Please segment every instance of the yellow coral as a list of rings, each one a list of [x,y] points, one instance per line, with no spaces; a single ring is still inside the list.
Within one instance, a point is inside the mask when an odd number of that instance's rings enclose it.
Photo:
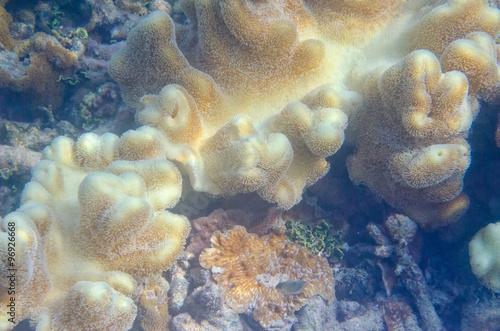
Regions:
[[[500,31],[500,12],[495,8],[490,7],[487,0],[449,0],[449,1],[432,9],[429,13],[417,21],[414,27],[412,27],[411,40],[410,44],[412,49],[427,49],[434,53],[436,56],[440,56],[446,47],[454,40],[466,37],[469,33],[476,32],[483,32],[495,37]]]
[[[100,328],[110,328],[110,318],[122,318],[116,328],[128,328],[137,311],[128,300],[137,288],[137,280],[167,268],[182,247],[189,227],[186,219],[163,210],[176,204],[181,188],[180,173],[169,161],[175,161],[189,176],[193,189],[219,195],[253,191],[287,209],[299,201],[303,190],[329,171],[326,158],[336,152],[343,142],[348,119],[353,128],[350,140],[358,148],[347,164],[352,181],[366,185],[426,227],[437,227],[459,218],[470,202],[462,190],[464,174],[471,159],[466,137],[479,106],[477,98],[496,102],[499,96],[497,35],[500,30],[500,12],[485,0],[400,1],[349,1],[289,0],[271,1],[185,0],[180,3],[188,20],[186,25],[176,25],[166,13],[154,12],[130,32],[126,46],[116,53],[110,64],[110,73],[120,84],[125,101],[136,108],[136,121],[144,127],[124,133],[122,137],[85,135],[76,142],[60,137],[44,151],[44,159],[33,169],[33,178],[24,191],[21,209],[5,218],[1,238],[2,278],[6,271],[6,222],[13,222],[19,229],[19,318],[33,318],[40,328],[73,329],[83,327],[86,318],[100,317]],[[210,256],[218,252],[238,251],[243,242],[268,252],[292,254],[281,261],[294,276],[293,265],[304,272],[310,284],[321,278],[318,287],[328,299],[333,295],[331,272],[326,263],[272,234],[260,240],[238,228],[225,239],[218,233],[213,248],[203,255],[205,266],[223,262],[239,271],[272,272],[265,266],[255,268]],[[26,77],[12,79],[2,72],[0,85],[23,91],[31,89],[48,101],[55,95],[43,92],[54,87],[54,64],[63,70],[74,64],[78,54],[71,54],[45,34],[35,35],[31,40],[11,45],[7,30],[10,18],[4,14],[0,26],[1,41],[24,57],[32,50],[32,64]],[[283,323],[282,316],[293,319],[293,312],[304,303],[301,296],[282,298],[264,277],[255,282],[277,310],[260,307],[257,301],[251,309],[238,302],[248,298],[248,288],[235,286],[233,304],[241,310],[254,309],[254,316],[264,324]],[[60,303],[76,311],[82,305],[93,309],[70,317]],[[6,312],[6,296],[1,296],[1,313]],[[303,293],[318,293],[311,284]],[[214,275],[227,282],[228,273]],[[219,245],[228,240],[232,250]],[[266,260],[270,255],[248,256]],[[327,270],[313,275],[311,270]],[[8,285],[1,279],[2,290]]]
[[[158,129],[167,148],[167,158],[178,162],[189,175],[193,189],[219,195],[256,191],[262,198],[288,209],[300,200],[303,189],[318,180],[330,168],[325,158],[335,153],[343,142],[348,115],[358,135],[351,138],[359,148],[349,162],[351,177],[356,184],[363,182],[393,205],[408,212],[416,206],[424,207],[427,212],[413,212],[413,217],[427,226],[442,225],[457,218],[467,207],[467,197],[461,196],[462,178],[469,164],[469,147],[464,139],[478,110],[477,98],[494,102],[499,94],[496,35],[500,32],[500,12],[485,0],[415,1],[309,1],[293,0],[252,2],[213,0],[205,1],[186,0],[181,3],[190,24],[177,27],[165,13],[155,12],[139,24],[128,37],[127,44],[111,61],[110,71],[121,87],[125,100],[137,109],[136,118],[139,123]],[[448,215],[446,219],[437,218],[434,225],[429,224],[436,215]]]
[[[492,223],[481,229],[471,240],[469,244],[470,263],[473,273],[490,289],[495,292],[500,292],[500,222]]]
[[[498,46],[492,37],[486,33],[482,32],[469,33],[465,38],[453,41],[444,51],[440,58],[441,63],[444,71],[448,71],[457,70],[462,72],[467,76],[469,83],[469,94],[480,97],[488,101],[495,101],[499,96],[500,77],[498,63]]]
[[[121,85],[126,101],[138,107],[136,118],[139,123],[152,126],[163,132],[167,146],[168,158],[181,162],[189,173],[194,189],[218,195],[256,191],[266,200],[276,202],[282,207],[289,208],[299,201],[304,187],[312,184],[330,168],[324,159],[339,148],[344,138],[343,131],[347,124],[347,117],[341,109],[350,111],[354,99],[351,94],[342,94],[328,87],[321,87],[304,96],[303,102],[279,106],[276,101],[284,98],[278,92],[271,102],[274,108],[270,113],[268,103],[257,100],[260,93],[288,88],[308,91],[296,83],[306,82],[322,63],[324,44],[315,38],[299,42],[299,35],[313,26],[307,23],[309,16],[300,5],[296,8],[301,14],[291,15],[291,11],[262,12],[253,10],[254,15],[250,17],[242,13],[251,11],[247,2],[238,5],[224,1],[221,5],[221,15],[228,18],[224,29],[200,34],[206,47],[195,50],[202,53],[195,56],[204,63],[199,63],[210,76],[196,69],[186,60],[195,54],[182,54],[175,42],[173,24],[165,13],[155,12],[134,29],[128,39],[127,46],[113,58],[109,71]],[[213,2],[192,4],[208,7],[198,11],[200,24],[220,25]],[[240,49],[237,57],[221,40],[235,38],[250,48]],[[284,50],[270,50],[267,46],[272,41]],[[145,47],[152,51],[138,56],[137,50]],[[302,22],[297,32],[287,15],[295,22]],[[260,22],[270,15],[272,23],[268,26]],[[245,109],[251,110],[251,116],[239,116]],[[282,66],[276,67],[270,60],[281,60]],[[136,72],[136,67],[150,68],[146,71]],[[303,13],[305,21],[298,19]],[[250,62],[255,70],[248,68]],[[242,69],[249,74],[242,75]],[[228,63],[236,60],[233,66]]]
[[[101,137],[87,133],[76,142],[61,136],[43,151],[43,160],[32,169],[33,180],[26,185],[20,209],[6,216],[2,222],[3,230],[0,234],[0,257],[3,263],[0,270],[2,277],[7,275],[9,226],[15,226],[17,282],[16,299],[18,303],[16,321],[30,317],[41,330],[85,330],[90,329],[127,330],[132,326],[137,310],[132,297],[137,288],[137,281],[146,277],[158,275],[170,266],[182,249],[189,230],[189,223],[185,217],[173,214],[165,210],[175,205],[181,195],[181,175],[172,163],[160,157],[164,152],[151,147],[151,134],[155,129],[144,127],[140,130],[127,132],[120,138],[107,133]],[[0,299],[3,321],[9,297],[4,295]],[[2,279],[2,292],[9,284]]]
[[[58,309],[51,313],[50,318],[42,319],[37,329],[44,330],[109,330],[117,331],[130,329],[136,315],[137,309],[134,303],[131,299],[116,291],[105,282],[94,282],[80,281],[71,287],[59,305]]]
[[[384,197],[391,204],[402,209],[426,227],[432,227],[445,224],[458,218],[469,205],[462,203],[463,210],[435,212],[442,204],[449,205],[451,201],[459,196],[463,185],[462,178],[470,163],[469,147],[464,137],[472,122],[473,112],[468,102],[468,83],[465,75],[457,70],[442,74],[438,59],[432,53],[425,51],[415,51],[397,64],[386,70],[378,80],[373,80],[369,84],[377,84],[374,93],[364,111],[370,111],[372,116],[361,117],[357,124],[362,134],[358,143],[358,151],[348,160],[349,174],[354,183],[364,183]],[[386,127],[392,127],[390,134],[381,134]]]
[[[334,281],[332,271],[326,259],[312,254],[307,249],[289,241],[281,230],[275,233],[260,237],[254,234],[247,233],[245,228],[241,226],[236,226],[225,235],[216,230],[211,239],[212,247],[204,250],[200,256],[200,263],[204,268],[211,269],[213,277],[222,286],[225,300],[229,307],[240,313],[248,313],[253,312],[253,316],[264,328],[276,328],[291,324],[296,320],[294,313],[304,305],[309,297],[320,294],[324,299],[332,299],[334,295]],[[299,280],[307,282],[300,294],[294,295],[283,294],[275,288],[278,283],[290,280]]]
[[[342,0],[324,2],[320,0],[307,1],[310,9],[317,18],[319,24],[326,27],[324,37],[336,41],[348,44],[359,41],[364,41],[368,39],[382,27],[388,23],[392,19],[398,15],[398,10],[401,9],[405,2],[400,0],[360,0],[356,1]]]

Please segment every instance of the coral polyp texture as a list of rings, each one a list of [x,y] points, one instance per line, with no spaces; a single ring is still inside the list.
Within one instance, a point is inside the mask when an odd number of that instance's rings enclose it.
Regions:
[[[112,134],[96,135],[90,133],[82,136],[75,142],[68,138],[60,137],[44,150],[42,159],[32,170],[32,178],[23,191],[21,207],[1,220],[0,245],[0,274],[2,331],[14,326],[5,315],[9,310],[9,298],[6,294],[11,285],[9,268],[17,269],[15,274],[16,322],[29,317],[39,330],[126,330],[131,328],[137,312],[133,297],[141,280],[158,275],[170,266],[181,251],[189,231],[189,221],[184,217],[166,211],[177,203],[181,190],[181,175],[173,164],[160,156],[165,153],[154,142],[155,136],[143,129],[136,131],[128,131],[120,138]],[[15,241],[15,258],[13,261],[10,246]]]
[[[472,239],[469,244],[469,248],[470,262],[473,273],[489,288],[493,291],[499,293],[500,291],[500,222],[492,223],[481,229]]]
[[[317,39],[299,40],[298,24],[305,29],[312,23],[310,15],[299,7],[294,9],[305,16],[296,17],[296,11],[282,13],[280,6],[262,6],[253,11],[246,2],[185,2],[186,13],[193,23],[190,31],[179,31],[177,38],[185,37],[176,44],[175,25],[166,13],[156,11],[143,21],[128,35],[126,47],[111,60],[110,73],[120,84],[125,100],[137,108],[136,118],[139,123],[155,127],[163,133],[167,144],[168,158],[180,162],[188,173],[194,189],[218,195],[256,191],[265,199],[288,209],[300,200],[303,188],[315,182],[328,171],[330,165],[324,160],[341,146],[347,122],[346,110],[351,109],[358,96],[352,92],[343,92],[316,82],[325,57],[325,44]],[[293,16],[298,22],[294,23],[286,15]],[[188,47],[183,54],[183,46]]]
[[[280,329],[291,326],[296,320],[295,312],[305,305],[308,298],[318,294],[326,300],[334,298],[334,282],[332,270],[325,258],[313,254],[305,248],[289,241],[282,230],[278,230],[274,233],[260,237],[255,234],[248,233],[244,227],[236,226],[225,235],[217,230],[211,238],[212,247],[204,250],[200,256],[200,264],[205,268],[212,270],[212,276],[222,288],[226,304],[238,313],[252,313],[254,318],[266,329]],[[276,289],[276,285],[287,281],[303,281],[307,283],[299,294],[284,294]]]
[[[300,202],[303,191],[327,173],[330,160],[346,140],[354,152],[346,161],[351,181],[365,186],[426,228],[438,228],[459,219],[470,203],[463,190],[463,178],[471,161],[471,148],[466,139],[481,102],[494,104],[500,101],[499,49],[500,13],[494,0],[275,0],[180,0],[171,8],[175,21],[164,11],[153,12],[134,27],[109,64],[109,73],[119,83],[124,101],[134,109],[139,129],[125,132],[122,136],[87,134],[75,141],[61,136],[44,150],[42,160],[32,169],[32,179],[23,190],[21,207],[1,220],[0,247],[0,330],[15,327],[8,319],[11,285],[9,267],[16,266],[16,320],[29,319],[38,330],[130,330],[138,311],[152,318],[142,324],[162,329],[169,318],[165,293],[156,297],[142,285],[158,288],[157,294],[168,292],[161,282],[155,283],[183,248],[190,227],[187,219],[166,210],[175,206],[181,195],[181,174],[189,178],[193,190],[219,196],[253,192],[284,210]],[[238,226],[225,236],[218,232],[199,260],[225,289],[226,302],[238,312],[251,313],[265,327],[289,327],[296,318],[294,312],[306,303],[306,298],[318,294],[329,300],[334,294],[332,272],[325,260],[290,242],[280,232],[259,238]],[[64,83],[83,59],[84,48],[76,28],[74,39],[65,41],[41,32],[16,39],[10,14],[3,8],[7,0],[0,0],[0,87],[29,94],[31,101],[49,114],[63,101]],[[275,289],[277,283],[290,280],[308,282],[300,294],[285,295]],[[493,279],[484,258],[472,266],[484,283],[496,290]],[[100,52],[95,46],[100,37],[87,44],[89,56]],[[142,13],[143,2],[125,2]],[[9,251],[12,240],[16,242],[15,262]],[[102,1],[87,1],[96,11]],[[498,247],[498,240],[488,239],[488,247]],[[93,17],[94,25],[108,13]],[[478,235],[488,237],[491,227]],[[8,93],[1,100],[10,101]]]
[[[472,122],[473,111],[467,100],[468,85],[466,76],[461,72],[453,71],[443,74],[436,56],[429,51],[414,51],[400,62],[384,72],[381,77],[370,82],[374,87],[367,87],[375,93],[366,104],[366,111],[371,111],[371,116],[361,117],[358,123],[360,134],[357,152],[348,161],[349,172],[352,180],[366,184],[395,206],[403,209],[407,214],[416,219],[424,226],[432,227],[456,218],[467,208],[468,200],[465,195],[461,195],[464,174],[470,163],[470,148],[464,138]],[[382,132],[391,127],[389,137]]]
[[[187,18],[185,24],[176,24],[165,12],[154,12],[135,27],[128,36],[126,46],[115,55],[110,64],[110,73],[120,84],[124,99],[135,108],[137,122],[158,129],[166,146],[168,159],[176,161],[188,174],[195,190],[221,195],[256,191],[262,198],[288,209],[300,200],[303,189],[315,182],[328,171],[329,165],[325,158],[335,153],[342,144],[348,119],[354,129],[349,141],[356,143],[357,149],[348,162],[350,177],[356,183],[363,184],[428,228],[442,226],[457,219],[468,208],[469,199],[462,193],[463,177],[470,163],[470,148],[465,139],[479,107],[478,99],[492,101],[498,98],[499,81],[496,36],[500,30],[500,12],[485,0],[427,1],[278,1],[185,1],[180,3]]]

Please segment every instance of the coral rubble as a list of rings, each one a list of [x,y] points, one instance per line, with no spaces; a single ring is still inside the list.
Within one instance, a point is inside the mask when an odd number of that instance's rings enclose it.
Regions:
[[[443,330],[442,322],[437,314],[431,301],[429,291],[422,271],[416,262],[408,246],[413,241],[416,234],[417,226],[412,220],[403,215],[392,215],[384,223],[386,228],[390,235],[391,240],[385,236],[379,227],[373,224],[368,224],[369,233],[380,246],[376,248],[375,253],[376,255],[384,258],[391,257],[395,260],[396,265],[395,269],[395,273],[402,278],[403,282],[414,298],[422,320],[422,325],[425,330]],[[388,304],[387,311],[395,307]]]
[[[239,317],[235,311],[228,308],[224,303],[221,287],[213,284],[208,284],[198,288],[188,297],[186,304],[187,309],[194,315],[194,318],[187,312],[178,315],[173,319],[172,328],[173,331],[203,330],[211,331],[222,330],[230,330],[241,331],[245,330]]]

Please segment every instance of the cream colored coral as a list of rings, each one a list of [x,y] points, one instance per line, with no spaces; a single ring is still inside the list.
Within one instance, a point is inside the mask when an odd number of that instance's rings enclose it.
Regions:
[[[240,313],[253,313],[253,317],[266,329],[290,326],[296,319],[294,312],[300,309],[306,302],[309,297],[320,294],[324,299],[332,299],[334,295],[334,281],[332,271],[326,259],[312,254],[307,249],[287,240],[283,231],[261,237],[254,234],[247,233],[245,228],[241,226],[236,226],[224,235],[217,230],[211,238],[212,248],[205,249],[200,256],[200,263],[204,268],[211,269],[213,277],[223,289],[225,300],[229,307]],[[284,295],[275,288],[278,283],[290,280],[299,280],[307,282],[301,293],[296,295]]]
[[[391,174],[395,180],[406,186],[413,188],[424,188],[436,185],[450,178],[458,173],[463,173],[469,165],[469,157],[462,157],[469,152],[467,147],[459,144],[442,144],[440,145],[432,145],[418,151],[406,152],[400,154],[396,154],[390,162],[390,166]]]
[[[1,309],[0,316],[0,326],[2,330],[10,330],[15,325],[7,320],[12,317],[16,317],[15,322],[37,312],[43,300],[49,292],[51,287],[49,271],[45,262],[46,258],[44,242],[41,236],[46,235],[51,228],[53,216],[49,208],[45,206],[31,203],[27,205],[20,211],[11,213],[1,220],[0,243],[0,258],[1,262],[0,273],[0,305]],[[11,310],[7,306],[14,293],[16,301],[13,309],[15,316],[6,314]],[[11,288],[10,270],[17,268],[16,278],[12,279],[13,283]],[[14,260],[9,260],[9,245],[14,250],[11,256]],[[11,238],[14,231],[14,239],[13,244]],[[15,291],[8,293],[9,288]]]
[[[110,73],[120,83],[126,101],[137,109],[137,122],[159,129],[166,145],[167,158],[179,162],[188,174],[195,190],[221,195],[256,191],[262,198],[288,209],[300,200],[302,191],[325,174],[329,167],[325,158],[335,153],[343,142],[347,116],[356,129],[351,139],[359,148],[350,165],[353,180],[357,183],[363,182],[393,205],[407,211],[419,205],[421,210],[412,212],[414,218],[427,225],[434,218],[437,226],[455,219],[467,208],[468,199],[461,194],[461,180],[469,164],[468,146],[464,139],[478,109],[477,97],[492,102],[499,94],[496,35],[500,30],[500,12],[485,0],[414,1],[309,1],[293,0],[253,2],[249,1],[184,0],[181,5],[189,21],[187,25],[174,25],[165,13],[153,13],[132,31],[125,47],[111,60]]]
[[[470,262],[473,273],[490,289],[495,292],[500,292],[500,222],[492,223],[481,229],[471,240],[469,244],[469,248]]]
[[[84,325],[81,321],[106,307],[94,303],[91,288],[100,289],[100,295],[125,304],[122,310],[108,305],[115,317],[120,315],[124,324],[113,323],[102,314],[99,323],[127,328],[136,312],[127,302],[137,287],[136,280],[166,269],[182,247],[189,227],[186,219],[164,210],[176,204],[180,194],[180,175],[170,161],[175,161],[189,177],[194,189],[220,195],[253,191],[287,209],[299,201],[304,188],[314,183],[329,170],[327,159],[342,145],[348,119],[352,129],[348,141],[357,147],[348,164],[352,181],[362,183],[426,227],[436,227],[457,219],[467,208],[469,200],[462,190],[464,174],[470,161],[470,148],[465,139],[479,106],[478,97],[490,102],[499,100],[497,35],[500,31],[500,12],[485,0],[399,1],[315,1],[289,0],[271,1],[185,0],[180,3],[188,19],[185,25],[175,24],[166,13],[154,12],[131,31],[126,46],[115,54],[109,71],[121,86],[124,100],[136,109],[136,120],[142,127],[118,136],[85,134],[76,143],[66,138],[58,138],[44,151],[44,159],[33,169],[33,178],[24,191],[21,209],[5,218],[19,225],[20,318],[34,317],[40,327],[71,329]],[[62,301],[70,308],[77,300],[96,309],[70,319],[64,310],[56,315]],[[255,315],[259,320],[278,322],[278,314],[266,309]],[[2,276],[5,272],[5,227],[1,235]],[[75,56],[60,58],[63,65],[71,64]],[[321,286],[332,288],[328,281]]]
[[[183,87],[176,85],[167,85],[162,89],[158,95],[147,95],[141,99],[143,110],[136,115],[136,119],[139,123],[156,127],[165,133],[168,139],[172,144],[195,143],[200,140],[204,133],[199,112],[193,98]]]
[[[490,7],[487,0],[450,0],[440,5],[435,7],[423,17],[417,21],[415,25],[411,27],[410,45],[411,49],[427,49],[434,53],[436,56],[440,56],[444,50],[452,41],[466,37],[469,33],[476,32],[483,32],[495,38],[500,31],[500,12],[495,8]]]
[[[462,193],[463,176],[470,162],[470,148],[464,139],[479,108],[477,97],[491,102],[499,97],[497,48],[494,39],[500,30],[500,12],[483,0],[448,1],[435,7],[433,3],[425,4],[415,23],[408,26],[408,33],[402,33],[407,42],[395,47],[395,55],[402,50],[401,46],[407,46],[411,49],[424,48],[434,53],[421,50],[414,51],[387,70],[380,68],[367,76],[360,75],[357,86],[367,96],[363,110],[354,121],[360,136],[357,150],[348,163],[351,179],[357,183],[364,183],[394,206],[399,208],[426,227],[435,227],[445,225],[461,216],[468,207],[469,201],[466,195]],[[385,128],[390,128],[390,132],[384,132]]]
[[[165,211],[177,204],[181,191],[181,176],[176,167],[165,159],[161,146],[153,143],[156,129],[144,127],[139,130],[125,132],[121,138],[108,134],[99,137],[94,134],[86,134],[75,143],[70,138],[60,137],[44,150],[43,159],[32,170],[33,179],[24,189],[21,208],[5,217],[0,235],[0,256],[3,262],[7,260],[8,225],[12,223],[16,228],[18,282],[16,295],[18,320],[31,317],[41,330],[85,330],[89,329],[124,330],[130,329],[137,313],[132,297],[137,288],[137,281],[149,276],[157,275],[170,266],[182,249],[189,230],[187,218]],[[10,297],[1,296],[2,315]],[[5,275],[8,271],[4,262],[0,270],[0,274]],[[5,288],[8,284],[2,280],[1,286]]]
[[[457,70],[442,74],[438,58],[428,51],[415,51],[383,73],[378,80],[374,79],[368,83],[374,85],[375,93],[368,100],[363,111],[370,112],[371,116],[365,115],[357,122],[358,128],[362,133],[358,143],[358,150],[348,161],[349,174],[354,183],[364,183],[383,197],[391,204],[402,209],[426,227],[440,226],[458,218],[467,207],[469,203],[457,203],[453,202],[460,194],[463,185],[462,178],[470,163],[470,149],[464,138],[472,122],[473,112],[468,100],[468,84],[466,76]],[[391,132],[383,133],[386,127],[391,127]]]
[[[339,42],[349,44],[358,42],[362,44],[362,42],[368,40],[398,14],[398,10],[402,9],[406,1],[398,0],[361,0],[353,1],[345,0],[329,1],[325,2],[321,0],[312,0],[307,2],[311,10],[317,18],[319,24],[326,27],[324,37]]]
[[[278,114],[259,126],[254,126],[250,118],[244,115],[236,116],[205,142],[199,151],[203,161],[203,170],[208,182],[216,185],[210,192],[216,194],[256,191],[266,200],[276,202],[282,207],[289,208],[300,201],[303,188],[312,184],[329,170],[329,166],[324,158],[333,153],[339,148],[344,139],[343,131],[347,125],[347,116],[340,110],[333,107],[333,100],[327,100],[322,106],[297,102],[290,103]],[[305,102],[316,97],[307,95],[303,101]],[[328,91],[313,91],[314,94],[328,93]],[[202,170],[197,169],[199,178]],[[329,102],[332,108],[324,106]]]
[[[124,99],[131,105],[139,106],[139,99],[145,95],[158,93],[166,84],[178,84],[184,87],[196,101],[198,105],[202,105],[201,110],[217,118],[217,106],[220,101],[218,97],[219,92],[213,80],[207,74],[192,68],[175,43],[174,24],[165,12],[158,11],[151,14],[134,28],[127,37],[128,44],[135,46],[125,48],[115,54],[109,68],[110,73],[121,85]],[[136,51],[135,47],[148,50],[139,55]],[[147,69],[137,71],[138,68]]]
[[[168,158],[182,163],[189,174],[194,189],[218,195],[257,191],[265,200],[277,203],[284,208],[289,208],[299,201],[304,187],[310,185],[326,173],[329,167],[324,159],[339,148],[344,138],[343,131],[347,124],[347,117],[341,109],[348,110],[352,108],[352,97],[343,97],[333,89],[325,87],[317,89],[305,96],[307,103],[287,103],[281,111],[272,99],[273,112],[265,113],[269,103],[255,100],[262,91],[287,86],[297,90],[297,83],[314,73],[321,61],[310,57],[321,57],[321,42],[310,39],[298,44],[299,34],[315,26],[307,23],[310,18],[302,6],[292,7],[301,13],[293,17],[300,30],[296,32],[293,24],[280,16],[280,12],[254,12],[254,16],[242,15],[250,10],[248,3],[244,2],[237,6],[228,2],[221,5],[221,14],[229,18],[226,22],[228,31],[219,31],[220,35],[202,34],[205,44],[211,45],[218,38],[225,39],[232,35],[250,48],[249,52],[239,53],[240,57],[230,54],[225,45],[217,41],[217,59],[207,53],[209,48],[194,50],[203,53],[197,55],[210,77],[190,66],[184,58],[193,54],[182,54],[173,42],[173,25],[164,13],[154,13],[136,28],[129,37],[126,48],[114,58],[111,64],[111,72],[122,85],[127,100],[135,106],[141,93],[158,93],[158,95],[147,94],[141,98],[136,120],[140,123],[155,127],[163,132]],[[206,3],[206,11],[200,11],[199,24],[220,24],[213,15],[213,4]],[[257,84],[237,70],[257,61],[258,72],[246,71],[251,75],[259,75]],[[136,65],[152,69],[132,80],[128,76]],[[280,57],[286,67],[267,67],[266,58]],[[156,45],[154,52],[138,57],[136,49],[142,49],[150,44]],[[265,46],[274,40],[284,51],[273,50],[271,54]],[[270,15],[274,21],[270,26],[262,25],[261,20]],[[236,115],[246,109],[252,110],[251,116]],[[294,65],[298,60],[302,73],[297,73]],[[146,83],[155,75],[155,84]],[[224,61],[236,61],[233,67]],[[160,90],[160,84],[170,83]],[[215,72],[211,71],[212,66],[219,69]],[[216,80],[223,73],[224,79]],[[282,75],[290,75],[289,80]]]
[[[283,88],[297,89],[296,80],[305,83],[312,74],[317,73],[324,59],[325,51],[325,44],[315,36],[316,22],[303,1],[290,0],[262,3],[256,6],[252,1],[211,1],[183,1],[187,14],[195,28],[183,35],[185,32],[179,29],[179,34],[185,39],[179,46],[186,58],[193,67],[201,70],[213,78],[222,91],[230,91],[239,103],[239,107],[255,103],[253,99],[264,93],[280,98]],[[231,111],[232,116],[237,115]]]
[[[94,282],[80,281],[70,288],[59,305],[58,309],[51,313],[49,318],[40,320],[38,328],[41,330],[104,330],[117,331],[130,329],[136,315],[137,309],[132,299],[115,290],[105,282]]]
[[[441,63],[444,71],[458,70],[462,72],[467,76],[469,83],[469,94],[479,97],[489,102],[497,102],[499,97],[500,77],[498,62],[498,46],[493,38],[485,32],[474,32],[467,35],[465,38],[456,40],[449,45],[444,51],[440,58]]]

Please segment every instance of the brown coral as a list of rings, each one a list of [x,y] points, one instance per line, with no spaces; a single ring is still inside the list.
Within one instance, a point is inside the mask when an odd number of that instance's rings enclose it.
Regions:
[[[30,62],[24,75],[18,77],[14,75],[8,70],[0,69],[0,87],[7,87],[14,91],[27,93],[32,95],[30,99],[32,106],[41,106],[53,109],[57,109],[61,105],[64,91],[66,87],[64,82],[60,81],[59,77],[71,75],[79,57],[83,54],[83,46],[77,47],[73,50],[67,49],[61,45],[57,39],[44,33],[37,33],[30,38],[22,41],[17,40],[13,41],[12,51],[15,55],[16,59],[29,58]]]
[[[200,256],[200,262],[203,267],[211,269],[214,279],[223,287],[225,300],[229,307],[240,313],[248,313],[253,312],[253,316],[264,328],[281,327],[292,324],[296,319],[294,312],[302,307],[309,297],[320,294],[324,299],[332,299],[334,295],[334,283],[332,271],[326,259],[312,254],[305,248],[288,241],[282,230],[262,237],[247,233],[244,227],[236,226],[225,235],[217,231],[211,239],[212,247],[204,250]],[[284,295],[275,288],[278,283],[290,280],[300,280],[308,282],[299,295]]]
[[[5,2],[8,2],[6,1],[2,1],[4,2],[0,2],[0,44],[5,48],[8,50],[12,49],[14,45],[14,41],[10,33],[9,29],[12,22],[12,17],[9,13],[8,14],[4,8]]]
[[[24,66],[22,59],[29,59],[28,69],[21,75],[14,74],[12,70],[4,67],[0,68],[0,87],[6,87],[14,91],[28,93],[31,97],[26,100],[33,108],[38,106],[56,110],[61,104],[66,85],[60,81],[60,77],[72,75],[78,59],[83,54],[84,46],[79,40],[73,40],[71,49],[66,48],[54,37],[41,32],[37,33],[25,40],[17,40],[12,37],[9,29],[12,22],[12,17],[4,8],[5,4],[9,0],[0,1],[0,47],[2,57],[8,56],[15,57],[14,61]]]

